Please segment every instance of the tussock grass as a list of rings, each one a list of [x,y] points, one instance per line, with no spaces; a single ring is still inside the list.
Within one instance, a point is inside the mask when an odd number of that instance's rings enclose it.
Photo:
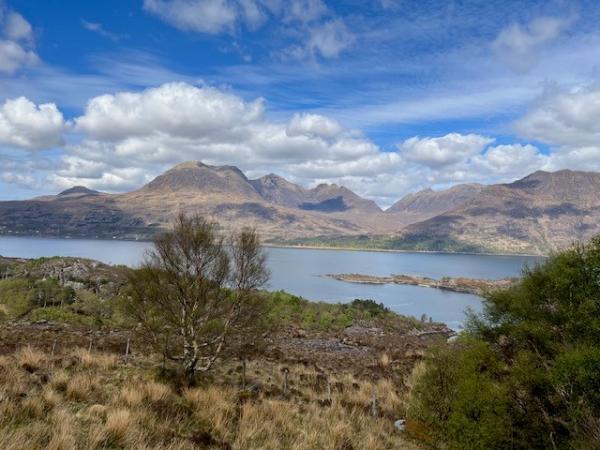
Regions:
[[[90,399],[94,389],[94,385],[91,374],[86,373],[77,373],[67,383],[65,392],[67,399],[74,401],[85,401]]]
[[[169,397],[171,393],[171,389],[167,386],[161,383],[153,381],[149,381],[144,384],[142,388],[146,398],[151,402],[155,403],[160,402],[165,400]]]
[[[199,386],[186,388],[159,380],[157,372],[142,363],[125,365],[113,356],[79,349],[51,357],[36,349],[26,347],[0,358],[0,449],[37,449],[160,449],[183,450],[200,448],[241,450],[246,449],[360,449],[417,448],[393,428],[393,421],[405,409],[402,398],[391,381],[358,379],[350,374],[324,374],[309,366],[297,365],[284,366],[268,361],[252,361],[247,364],[246,389],[241,389],[239,364],[227,364],[208,378],[201,379]],[[371,404],[374,391],[377,398],[377,417],[372,417]],[[282,388],[284,367],[289,370],[287,393]]]
[[[74,428],[74,420],[68,411],[64,409],[59,409],[54,412],[51,418],[52,432],[50,440],[47,447],[48,450],[57,450],[76,449],[76,441],[75,437],[76,431]]]
[[[128,409],[120,408],[108,412],[105,424],[101,434],[100,434],[102,443],[109,446],[114,446],[119,445],[123,446],[127,443],[128,432],[132,424],[132,414]]]
[[[144,400],[144,392],[137,386],[126,386],[121,389],[120,397],[123,403],[130,408],[134,408],[142,404]]]
[[[73,351],[75,357],[77,358],[80,365],[85,368],[107,370],[115,368],[118,363],[118,357],[114,354],[90,352],[81,348],[79,348]]]
[[[16,357],[18,363],[21,367],[30,372],[33,372],[38,370],[45,366],[47,362],[47,358],[44,353],[30,346],[26,346],[21,349],[17,352]]]

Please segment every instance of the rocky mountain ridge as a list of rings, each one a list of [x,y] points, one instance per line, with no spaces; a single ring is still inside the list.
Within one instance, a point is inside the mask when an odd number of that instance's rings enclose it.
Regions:
[[[430,248],[445,248],[451,243],[473,251],[543,254],[569,246],[576,242],[584,242],[600,232],[600,173],[564,170],[556,172],[538,171],[512,183],[487,186],[467,201],[441,214],[421,222],[410,224],[400,232],[400,241],[428,243]]]
[[[539,171],[513,183],[493,185],[466,184],[439,191],[427,190],[407,195],[384,212],[372,201],[361,197],[343,186],[322,184],[310,189],[295,184],[273,173],[257,179],[249,179],[235,166],[211,166],[197,162],[186,162],[172,168],[137,190],[121,194],[108,194],[77,186],[60,193],[28,200],[0,202],[0,230],[2,234],[145,239],[168,226],[177,213],[199,213],[218,223],[225,230],[239,229],[244,226],[255,226],[267,242],[329,245],[335,242],[351,242],[360,247],[360,242],[375,241],[379,248],[410,250],[460,251],[523,253],[546,253],[589,238],[600,231],[600,174],[591,172],[563,171],[552,173]]]

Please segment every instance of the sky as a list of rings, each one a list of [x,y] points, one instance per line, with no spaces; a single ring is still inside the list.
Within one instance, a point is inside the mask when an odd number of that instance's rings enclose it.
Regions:
[[[513,181],[537,170],[600,170],[600,3],[595,0],[461,0],[102,0],[0,0],[0,200],[21,199],[58,192],[77,184],[112,193],[134,190],[175,164],[190,160],[239,166],[251,179],[273,172],[309,188],[323,182],[341,184],[386,207],[408,193],[427,188],[441,189],[460,183],[492,183]]]

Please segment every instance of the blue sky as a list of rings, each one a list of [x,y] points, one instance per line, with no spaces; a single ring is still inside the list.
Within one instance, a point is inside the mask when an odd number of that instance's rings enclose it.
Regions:
[[[307,187],[322,182],[341,183],[385,206],[409,192],[428,187],[442,188],[461,182],[505,182],[539,169],[600,169],[600,93],[598,82],[600,55],[600,5],[593,1],[414,1],[400,0],[346,1],[308,0],[105,0],[99,3],[70,0],[0,0],[0,199],[22,198],[57,192],[75,183],[113,192],[135,189],[173,164],[195,158],[209,163],[238,165],[252,177],[275,171]]]

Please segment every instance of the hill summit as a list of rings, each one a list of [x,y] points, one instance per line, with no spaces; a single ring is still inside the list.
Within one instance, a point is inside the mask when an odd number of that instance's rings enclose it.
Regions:
[[[600,173],[565,170],[556,172],[538,171],[511,183],[491,185],[465,184],[438,191],[428,189],[405,196],[384,212],[376,203],[336,184],[321,184],[311,188],[303,187],[273,173],[251,180],[237,166],[214,166],[191,160],[171,168],[138,190],[121,194],[106,194],[79,185],[56,194],[28,200],[0,202],[0,233],[34,235],[127,238],[147,238],[168,227],[177,213],[200,214],[218,223],[226,230],[248,226],[255,227],[267,242],[415,250],[495,252],[544,254],[567,246],[574,241],[585,241],[600,231]]]

